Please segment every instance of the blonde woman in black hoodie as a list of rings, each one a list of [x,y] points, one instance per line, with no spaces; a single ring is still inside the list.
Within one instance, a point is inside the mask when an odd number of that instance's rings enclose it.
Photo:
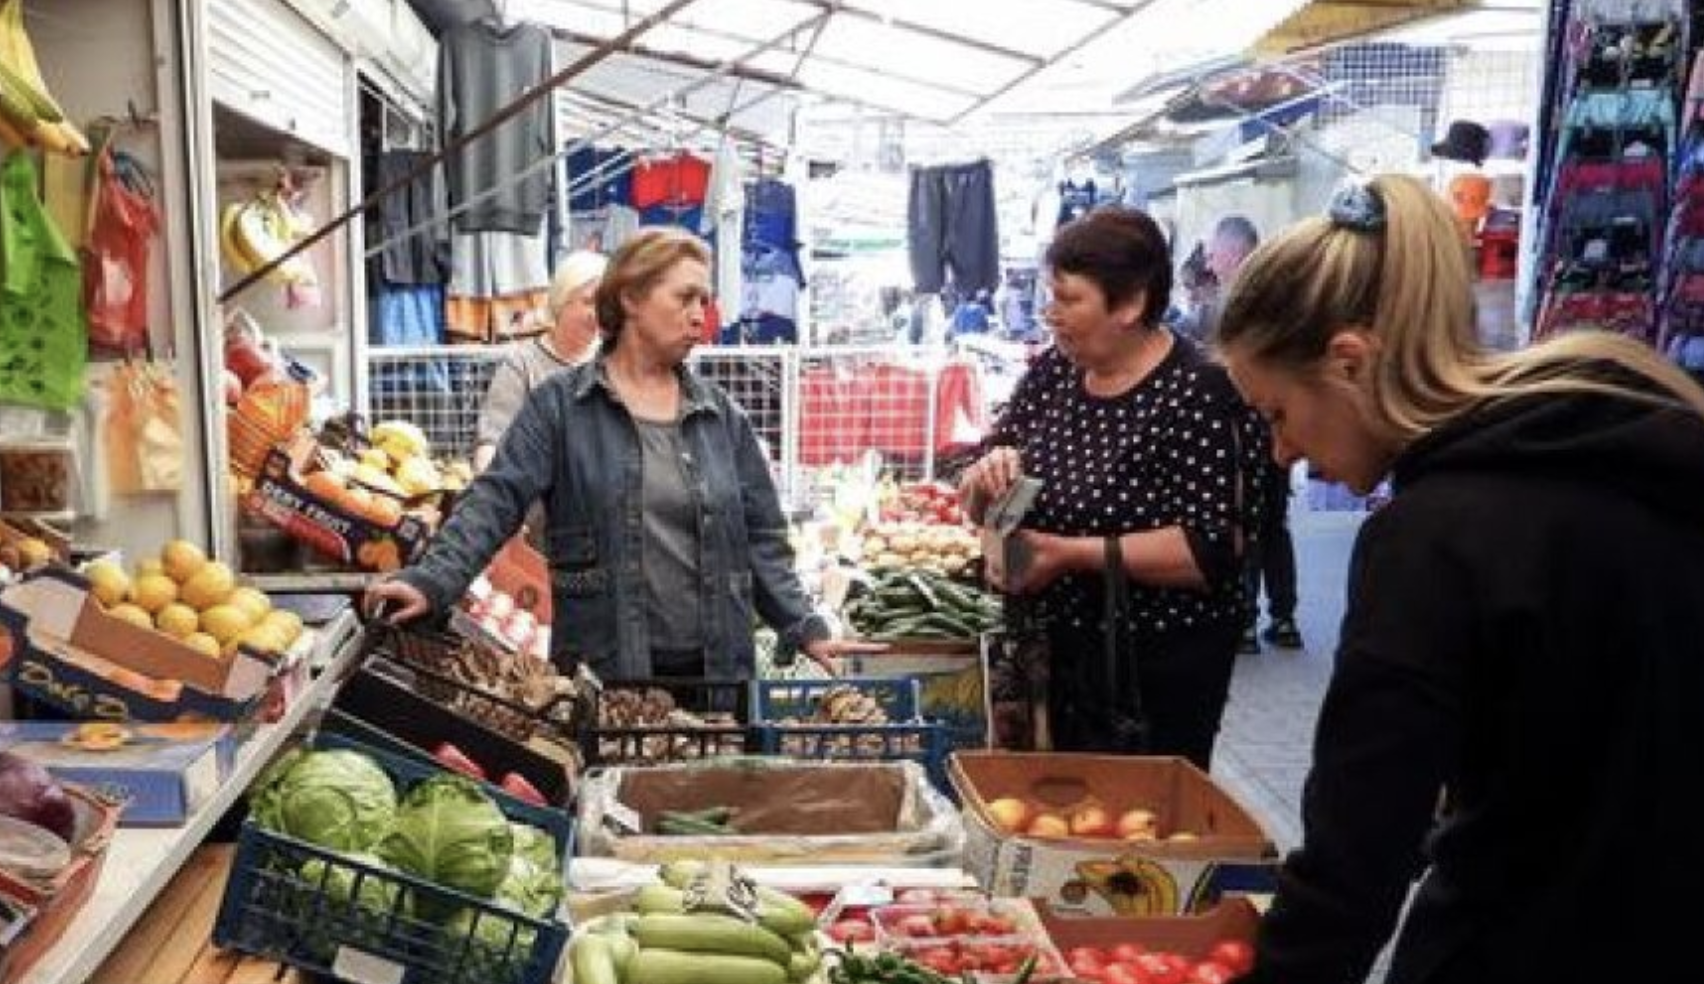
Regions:
[[[1424,870],[1393,955],[1388,984],[1521,984],[1699,977],[1671,925],[1694,906],[1704,867],[1697,823],[1704,792],[1704,391],[1645,347],[1608,334],[1575,334],[1512,354],[1491,354],[1477,342],[1467,253],[1445,204],[1423,183],[1389,175],[1338,194],[1328,217],[1305,221],[1254,253],[1230,290],[1217,340],[1234,382],[1270,423],[1281,462],[1301,456],[1361,494],[1392,474],[1395,498],[1363,526],[1351,566],[1348,605],[1334,674],[1321,712],[1303,805],[1304,843],[1287,861],[1248,983],[1359,984],[1396,925],[1415,872]],[[1440,822],[1434,809],[1447,788],[1451,808]]]

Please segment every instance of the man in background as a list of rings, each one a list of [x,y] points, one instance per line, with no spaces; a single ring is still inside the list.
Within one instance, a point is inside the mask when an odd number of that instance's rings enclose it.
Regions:
[[[1280,649],[1300,649],[1305,645],[1295,621],[1297,575],[1293,541],[1288,522],[1290,488],[1288,470],[1267,459],[1267,466],[1253,479],[1253,491],[1264,498],[1265,529],[1249,559],[1247,582],[1249,598],[1249,621],[1241,646],[1243,653],[1259,653],[1261,639]],[[1210,343],[1224,295],[1241,266],[1260,241],[1255,225],[1244,215],[1227,215],[1218,222],[1205,250],[1205,264],[1218,286],[1218,294],[1203,313],[1202,338]],[[1265,630],[1257,633],[1262,584],[1266,589],[1268,622]]]

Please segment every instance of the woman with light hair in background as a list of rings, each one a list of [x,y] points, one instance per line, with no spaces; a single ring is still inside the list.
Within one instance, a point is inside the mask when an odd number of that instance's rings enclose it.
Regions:
[[[558,266],[549,287],[547,306],[548,327],[544,333],[515,344],[494,371],[477,424],[473,464],[476,471],[483,471],[489,464],[502,437],[530,392],[549,374],[589,360],[596,353],[599,333],[594,295],[608,263],[605,255],[580,249],[569,254]]]
[[[1416,871],[1426,865],[1394,950],[1387,984],[1517,984],[1624,979],[1663,965],[1704,874],[1695,809],[1704,796],[1704,390],[1640,343],[1598,332],[1571,334],[1512,354],[1491,353],[1478,340],[1467,248],[1448,205],[1425,183],[1387,175],[1338,194],[1327,217],[1307,220],[1255,251],[1232,285],[1216,337],[1234,382],[1270,423],[1280,463],[1302,456],[1361,495],[1392,474],[1394,498],[1362,525],[1353,556],[1339,653],[1320,715],[1303,805],[1304,843],[1286,860],[1246,983],[1360,984],[1398,921]]]

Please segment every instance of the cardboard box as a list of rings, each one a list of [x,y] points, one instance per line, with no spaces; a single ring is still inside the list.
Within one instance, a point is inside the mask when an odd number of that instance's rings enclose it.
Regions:
[[[250,513],[266,519],[331,560],[357,569],[386,572],[394,571],[415,561],[424,552],[431,533],[429,525],[416,515],[405,512],[395,526],[386,528],[309,492],[302,478],[303,467],[314,454],[316,443],[310,438],[302,438],[288,445],[276,446],[268,455],[244,504]]]
[[[232,772],[238,742],[230,725],[200,723],[123,725],[111,722],[31,722],[0,723],[0,749],[41,764],[59,780],[76,783],[122,806],[120,826],[180,826],[206,802]]]
[[[217,721],[242,721],[263,700],[279,670],[279,660],[241,647],[229,656],[209,657],[160,632],[136,626],[107,614],[90,593],[88,581],[69,570],[46,568],[0,591],[0,622],[12,636],[13,646],[5,664],[16,690],[56,707],[74,719],[169,721],[188,716]]]
[[[1058,912],[1075,915],[1163,915],[1203,911],[1227,893],[1270,890],[1276,849],[1252,815],[1185,759],[997,752],[956,753],[949,762],[949,776],[961,799],[966,837],[965,866],[992,895],[1036,897]],[[1184,842],[1076,838],[1042,839],[1003,831],[988,814],[987,803],[1003,797],[1016,797],[1067,817],[1077,806],[1094,803],[1106,809],[1114,821],[1127,810],[1141,808],[1155,812],[1161,836],[1185,830],[1197,839]]]
[[[95,890],[117,823],[118,807],[73,784],[65,787],[76,812],[76,830],[72,838],[72,862],[46,882],[26,879],[0,869],[0,899],[14,900],[31,911],[20,936],[6,941],[0,963],[0,984],[12,984],[25,978],[40,959],[58,943]]]
[[[1042,922],[1057,949],[1067,952],[1081,946],[1108,948],[1123,943],[1135,943],[1155,951],[1178,953],[1192,959],[1204,959],[1216,942],[1235,940],[1252,943],[1258,930],[1261,915],[1247,898],[1234,897],[1225,899],[1204,913],[1196,915],[1070,918],[1061,916],[1044,905],[1036,906]]]

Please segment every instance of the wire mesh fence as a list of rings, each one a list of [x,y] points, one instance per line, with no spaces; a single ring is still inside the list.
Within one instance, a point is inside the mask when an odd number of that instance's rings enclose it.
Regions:
[[[901,482],[936,478],[945,457],[978,443],[988,423],[984,360],[927,347],[894,349],[888,346],[863,348],[742,347],[701,349],[688,362],[698,375],[722,387],[750,419],[784,496],[801,506],[809,501],[814,486],[826,470],[862,463],[873,451],[886,472]],[[480,409],[493,372],[504,354],[500,349],[443,346],[411,348],[377,348],[369,351],[369,419],[406,419],[421,426],[438,455],[470,458]]]

